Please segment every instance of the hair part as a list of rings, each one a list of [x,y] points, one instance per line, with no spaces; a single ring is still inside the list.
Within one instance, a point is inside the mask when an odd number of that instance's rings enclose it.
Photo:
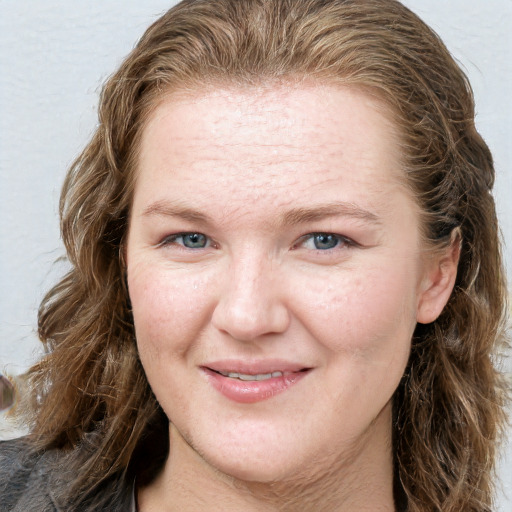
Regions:
[[[505,280],[493,197],[494,170],[490,151],[474,126],[474,103],[469,83],[437,35],[401,3],[390,0],[185,0],[162,16],[147,31],[116,73],[107,80],[100,98],[99,125],[91,141],[70,168],[63,187],[60,206],[62,235],[72,270],[44,297],[39,314],[39,334],[49,353],[28,372],[33,390],[33,444],[40,449],[56,448],[77,453],[69,462],[77,471],[65,499],[84,496],[114,474],[129,472],[143,443],[165,443],[162,426],[167,421],[150,388],[138,357],[123,262],[123,245],[127,231],[141,136],[147,120],[160,101],[173,91],[202,90],[222,84],[238,87],[253,87],[263,84],[315,81],[363,88],[386,102],[401,135],[405,181],[420,205],[425,240],[432,248],[447,246],[455,229],[461,234],[461,254],[456,286],[442,315],[433,323],[416,327],[409,364],[394,399],[394,434],[396,498],[411,512],[434,510],[446,512],[491,511],[493,489],[492,478],[497,445],[504,422],[505,388],[492,360],[504,337]]]

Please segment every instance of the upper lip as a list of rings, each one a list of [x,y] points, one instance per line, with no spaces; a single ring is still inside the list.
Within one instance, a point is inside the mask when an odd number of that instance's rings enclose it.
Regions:
[[[218,360],[201,365],[203,367],[217,372],[230,373],[230,372],[250,375],[267,374],[274,372],[293,373],[311,369],[309,366],[293,362],[276,359],[269,359],[265,360],[252,361],[232,360]]]

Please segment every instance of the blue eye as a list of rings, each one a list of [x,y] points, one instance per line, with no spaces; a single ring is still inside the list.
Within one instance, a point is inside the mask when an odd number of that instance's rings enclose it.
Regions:
[[[207,236],[201,233],[196,233],[193,232],[189,233],[183,233],[167,237],[163,242],[163,244],[170,244],[174,243],[182,246],[188,249],[201,249],[205,248],[209,246],[210,242]]]
[[[324,233],[320,233],[313,235],[313,242],[316,249],[320,250],[324,250],[331,249],[337,246],[340,242],[340,238],[336,235]]]
[[[189,233],[181,235],[183,241],[183,245],[188,248],[194,249],[203,248],[207,246],[208,241],[206,236],[200,233]]]
[[[324,251],[333,249],[339,247],[354,245],[351,241],[343,236],[331,233],[313,233],[307,235],[302,238],[302,246],[307,249]]]

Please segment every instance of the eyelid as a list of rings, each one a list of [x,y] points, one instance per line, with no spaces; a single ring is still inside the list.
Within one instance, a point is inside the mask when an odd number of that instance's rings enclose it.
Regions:
[[[307,241],[316,236],[321,235],[333,236],[337,238],[341,244],[341,247],[337,245],[331,249],[313,249],[319,252],[327,252],[335,250],[340,250],[343,248],[347,248],[360,247],[360,245],[355,241],[347,236],[336,233],[324,231],[318,231],[306,234],[300,237],[297,242],[293,245],[293,249],[299,248],[302,245]]]
[[[184,231],[176,233],[169,234],[162,238],[156,245],[158,247],[164,247],[173,244],[187,251],[197,251],[201,249],[216,248],[217,245],[212,238],[205,234],[198,231]],[[302,236],[293,244],[292,249],[293,250],[297,249],[304,245],[305,242],[313,238],[313,237],[321,235],[332,236],[338,239],[339,243],[331,249],[311,249],[320,252],[328,252],[336,250],[346,249],[356,247],[360,247],[360,244],[347,236],[332,232],[324,231],[317,231],[308,233]],[[190,234],[201,235],[206,238],[207,244],[205,247],[192,248],[186,246],[182,243],[176,243],[176,240]]]
[[[184,231],[176,233],[169,234],[162,238],[161,241],[156,244],[157,247],[165,247],[174,244],[184,250],[191,251],[196,251],[202,249],[206,249],[212,247],[216,247],[215,242],[207,235],[201,232],[197,231]],[[187,247],[181,243],[176,243],[176,239],[182,238],[187,235],[201,235],[205,237],[207,241],[207,245],[205,247],[193,248]]]

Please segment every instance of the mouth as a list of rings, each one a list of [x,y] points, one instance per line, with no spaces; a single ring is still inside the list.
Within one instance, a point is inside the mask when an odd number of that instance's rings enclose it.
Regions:
[[[235,372],[230,372],[218,371],[211,369],[210,370],[223,376],[228,378],[237,379],[248,382],[253,381],[263,381],[268,380],[273,378],[277,378],[289,375],[293,373],[299,373],[297,372],[278,371],[274,371],[267,373],[254,374],[250,374]],[[301,372],[305,372],[309,370],[308,368],[304,368],[298,371]]]
[[[290,389],[312,371],[312,368],[297,365],[285,364],[268,363],[253,365],[245,365],[238,363],[217,363],[201,367],[212,387],[222,395],[232,401],[240,403],[254,403],[269,399]]]

